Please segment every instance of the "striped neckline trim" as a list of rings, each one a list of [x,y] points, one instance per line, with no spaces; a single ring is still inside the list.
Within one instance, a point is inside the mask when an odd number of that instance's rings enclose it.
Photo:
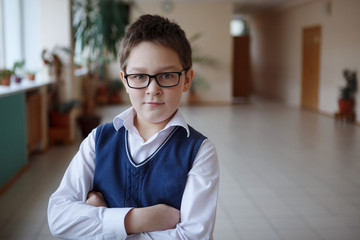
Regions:
[[[142,166],[144,165],[152,159],[163,147],[169,140],[171,137],[175,132],[178,128],[178,125],[169,135],[157,149],[148,157],[144,160],[142,161],[138,164],[134,162],[131,156],[128,144],[128,132],[125,127],[125,147],[127,156],[130,162],[133,166],[137,168]]]

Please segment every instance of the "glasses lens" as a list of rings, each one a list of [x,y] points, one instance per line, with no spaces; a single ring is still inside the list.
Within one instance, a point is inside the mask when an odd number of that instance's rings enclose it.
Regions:
[[[147,86],[149,77],[147,75],[143,74],[130,74],[132,75],[128,75],[127,78],[129,86],[135,88],[142,88]]]
[[[177,85],[179,81],[179,77],[180,77],[178,73],[175,73],[169,72],[167,73],[161,73],[157,75],[156,76],[157,82],[158,82],[160,86],[167,87],[173,86]]]

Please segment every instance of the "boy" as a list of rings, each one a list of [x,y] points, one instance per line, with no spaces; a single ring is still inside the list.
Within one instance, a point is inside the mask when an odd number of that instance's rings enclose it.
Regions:
[[[212,239],[216,211],[219,174],[217,154],[213,144],[201,134],[187,125],[178,108],[182,93],[189,89],[194,74],[192,69],[191,48],[183,30],[175,23],[159,16],[144,15],[131,25],[122,42],[119,54],[121,70],[120,75],[133,106],[115,117],[112,123],[104,124],[94,129],[82,143],[67,170],[59,187],[49,200],[48,215],[50,230],[54,236],[69,239]]]

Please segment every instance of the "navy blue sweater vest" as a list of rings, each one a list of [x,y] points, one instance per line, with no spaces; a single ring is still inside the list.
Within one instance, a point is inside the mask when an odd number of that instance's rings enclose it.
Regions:
[[[127,130],[123,127],[116,131],[111,122],[98,126],[96,133],[96,160],[93,190],[102,192],[109,207],[146,207],[161,203],[172,206],[180,210],[181,201],[187,179],[187,175],[191,168],[199,148],[204,140],[204,136],[189,126],[190,132],[189,138],[185,129],[181,127],[176,127],[166,140],[162,144],[151,156],[139,164],[134,163],[130,156],[127,144]]]

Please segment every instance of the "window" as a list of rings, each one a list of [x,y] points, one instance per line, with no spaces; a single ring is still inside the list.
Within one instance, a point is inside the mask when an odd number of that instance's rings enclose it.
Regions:
[[[3,25],[4,27],[3,20],[3,15],[4,17],[3,10],[3,5],[2,0],[0,0],[0,69],[4,68],[5,66],[5,57],[4,53],[5,49],[4,44],[4,32]]]
[[[26,63],[26,68],[29,70],[38,70],[41,66],[40,51],[39,20],[39,0],[0,0],[0,68],[12,68],[15,61],[19,61],[25,59]]]
[[[2,0],[2,21],[2,43],[3,47],[2,56],[3,61],[2,66],[8,68],[12,68],[14,62],[23,59],[23,53],[22,34],[21,27],[22,29],[21,18],[21,4],[20,0]]]

